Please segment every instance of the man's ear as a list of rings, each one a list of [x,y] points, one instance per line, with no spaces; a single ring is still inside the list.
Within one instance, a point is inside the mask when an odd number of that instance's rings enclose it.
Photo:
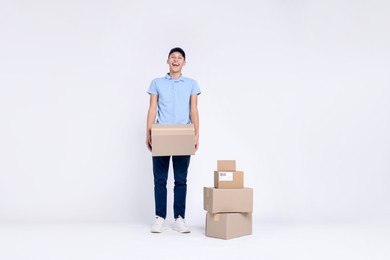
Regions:
[[[167,59],[167,64],[169,64],[169,59]]]
[[[186,61],[184,59],[183,66],[187,65],[186,64]]]

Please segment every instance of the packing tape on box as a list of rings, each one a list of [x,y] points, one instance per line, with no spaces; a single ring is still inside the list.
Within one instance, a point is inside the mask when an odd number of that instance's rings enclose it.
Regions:
[[[205,208],[208,209],[209,207],[209,202],[210,204],[209,200],[206,199],[204,202],[205,204]],[[210,195],[209,194],[209,189],[205,189],[206,193],[205,191],[205,196],[207,199]]]
[[[153,128],[155,129],[151,129],[154,131],[195,131],[194,128]]]
[[[213,214],[213,221],[218,222],[220,218],[219,215],[220,214]]]
[[[175,132],[169,131],[155,131],[157,132],[152,132],[152,138],[158,136],[173,136],[171,135],[180,136],[194,136],[195,134],[195,132],[193,131],[179,131]]]
[[[172,136],[172,132],[159,132],[157,133],[153,133],[152,135],[152,139],[153,141],[153,137],[164,136]],[[176,136],[194,136],[194,132],[180,132],[173,134]]]

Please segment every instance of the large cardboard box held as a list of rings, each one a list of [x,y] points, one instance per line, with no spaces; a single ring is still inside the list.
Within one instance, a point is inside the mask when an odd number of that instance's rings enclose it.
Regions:
[[[152,156],[161,156],[184,155],[195,155],[195,130],[193,124],[153,124],[151,129],[152,145]]]
[[[211,213],[236,212],[253,212],[253,189],[247,187],[240,189],[218,189],[210,187],[204,187],[204,210],[205,210]]]
[[[229,171],[214,171],[214,186],[215,188],[224,189],[239,189],[244,187],[244,175],[243,171],[233,171],[235,172]]]
[[[212,214],[208,212],[206,216],[206,236],[217,238],[225,239],[229,239],[246,235],[252,234],[252,213],[222,213]]]

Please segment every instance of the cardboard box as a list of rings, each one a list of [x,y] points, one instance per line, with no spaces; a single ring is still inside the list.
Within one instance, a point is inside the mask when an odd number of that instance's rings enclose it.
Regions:
[[[225,239],[229,239],[252,234],[252,213],[226,213],[212,214],[208,212],[206,216],[206,230],[205,235],[211,237]]]
[[[253,212],[253,188],[231,189],[218,189],[211,187],[204,187],[204,210],[205,210],[211,213],[236,212]]]
[[[217,160],[217,170],[220,171],[236,171],[236,161],[234,160]]]
[[[215,188],[224,189],[239,189],[244,187],[244,175],[243,171],[214,171],[214,186]]]
[[[195,155],[195,130],[193,124],[153,124],[151,129],[152,141],[152,156],[161,156],[184,155]]]

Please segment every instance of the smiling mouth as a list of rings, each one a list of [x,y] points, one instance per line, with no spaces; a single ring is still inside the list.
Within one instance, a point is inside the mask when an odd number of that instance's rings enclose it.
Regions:
[[[178,64],[172,64],[172,66],[177,67],[180,65]]]

